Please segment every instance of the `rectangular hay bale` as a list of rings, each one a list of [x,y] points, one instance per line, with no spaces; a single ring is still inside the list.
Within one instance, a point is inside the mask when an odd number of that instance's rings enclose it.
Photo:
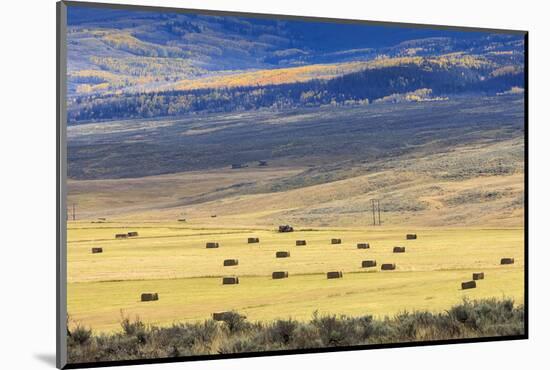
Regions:
[[[125,239],[129,236],[126,234],[116,234],[115,237],[117,239]]]
[[[393,263],[386,263],[381,265],[381,270],[394,270],[396,269],[396,265]]]
[[[259,243],[259,238],[255,237],[249,237],[248,239],[248,243]]]
[[[340,271],[330,271],[332,272],[327,272],[327,279],[332,279],[341,278],[343,277],[343,273]]]
[[[206,248],[219,248],[219,243],[215,242],[207,242],[206,244]]]
[[[239,284],[239,278],[235,276],[229,276],[227,277],[223,277],[222,280],[222,284],[224,285],[228,285]]]
[[[409,240],[413,240],[417,239],[417,235],[415,234],[406,234],[406,239]]]
[[[357,243],[357,249],[369,249],[370,247],[369,243]]]
[[[476,281],[472,280],[473,281],[462,282],[461,286],[463,290],[467,289],[471,289],[476,288]]]
[[[290,257],[290,252],[286,251],[277,251],[276,254],[276,258],[285,258]]]
[[[376,260],[363,260],[362,263],[361,267],[364,268],[375,267],[376,265]]]
[[[482,272],[478,272],[480,273],[473,273],[472,278],[474,280],[483,280],[484,278],[484,273]]]
[[[142,293],[141,296],[141,300],[142,302],[151,301],[156,301],[160,298],[158,298],[158,293]]]
[[[331,244],[340,244],[342,243],[341,239],[336,238],[332,238],[334,239],[331,239]]]
[[[403,246],[395,246],[393,249],[393,253],[405,253],[405,247]]]
[[[136,237],[138,236],[138,232],[129,232],[127,233],[128,237]]]
[[[514,258],[502,258],[500,262],[501,265],[510,264],[514,264]]]
[[[296,246],[306,246],[307,244],[306,240],[296,240]]]
[[[279,279],[288,278],[288,272],[286,271],[276,271],[272,273],[272,279]]]
[[[103,251],[102,247],[93,247],[91,250],[93,254],[100,253],[104,252]]]
[[[223,263],[224,266],[235,266],[239,264],[239,263],[238,259],[225,259]]]
[[[228,319],[231,315],[231,312],[214,312],[216,313],[212,313],[212,319],[215,321],[224,321]]]

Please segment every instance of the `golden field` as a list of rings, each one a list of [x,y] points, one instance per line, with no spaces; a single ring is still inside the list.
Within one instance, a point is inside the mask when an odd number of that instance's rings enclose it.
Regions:
[[[68,310],[73,322],[92,327],[97,332],[119,330],[121,315],[136,316],[151,324],[168,325],[174,322],[205,320],[215,311],[235,310],[244,314],[251,320],[271,320],[277,318],[309,319],[314,312],[354,315],[371,314],[379,317],[405,310],[442,311],[465,298],[512,297],[520,304],[523,300],[523,228],[494,229],[452,228],[443,229],[393,229],[378,227],[298,230],[292,233],[279,233],[269,229],[237,229],[188,226],[181,222],[143,223],[93,223],[76,221],[68,225]],[[472,272],[482,272],[486,275],[475,290],[460,290],[460,283],[471,279]],[[159,302],[139,302],[142,292],[158,292]],[[221,276],[239,275],[240,285],[221,285]],[[138,230],[139,237],[116,241],[114,234]],[[326,280],[326,271],[344,271],[343,279]],[[272,271],[289,271],[289,279],[271,280]],[[376,259],[377,268],[361,269],[361,260]],[[239,258],[239,266],[223,267],[223,259]],[[396,271],[380,271],[381,263],[397,263]],[[504,266],[499,265],[501,257],[515,257],[515,264]],[[291,257],[276,259],[274,253],[279,250],[290,251]],[[394,254],[391,249],[397,245],[406,246],[406,253]],[[206,241],[218,241],[219,249],[205,249]],[[418,240],[405,240],[406,232],[417,232]],[[365,250],[355,248],[358,242],[369,242],[371,247]],[[260,244],[247,244],[247,237],[259,236]],[[295,246],[296,239],[305,239],[309,244],[303,248]],[[103,246],[103,254],[91,254],[91,247]],[[331,245],[329,240],[334,237],[342,238],[342,245]]]

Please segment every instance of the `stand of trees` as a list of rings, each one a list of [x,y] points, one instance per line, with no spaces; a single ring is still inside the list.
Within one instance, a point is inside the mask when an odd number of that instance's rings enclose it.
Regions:
[[[395,94],[409,93],[421,89],[430,89],[435,96],[467,93],[471,94],[492,95],[510,90],[515,87],[524,88],[523,69],[513,69],[505,73],[491,74],[489,70],[472,69],[464,67],[443,67],[435,65],[425,65],[411,64],[377,69],[369,69],[328,80],[315,80],[291,84],[260,86],[248,86],[220,89],[205,89],[182,91],[170,91],[115,95],[92,95],[78,97],[69,102],[68,118],[70,123],[98,120],[173,116],[197,112],[228,112],[252,110],[262,108],[276,108],[312,107],[326,105],[363,104]]]

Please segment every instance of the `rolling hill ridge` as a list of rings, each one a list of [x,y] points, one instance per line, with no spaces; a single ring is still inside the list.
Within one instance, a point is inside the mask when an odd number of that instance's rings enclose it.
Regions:
[[[83,11],[76,6],[69,15],[68,51],[69,55],[68,76],[69,123],[134,118],[173,116],[192,113],[231,112],[262,109],[277,109],[391,102],[445,99],[457,94],[488,96],[517,91],[523,88],[523,38],[514,35],[436,30],[401,29],[370,25],[322,23],[290,20],[256,19],[234,16],[220,17],[204,15],[113,11],[102,17],[89,10]]]

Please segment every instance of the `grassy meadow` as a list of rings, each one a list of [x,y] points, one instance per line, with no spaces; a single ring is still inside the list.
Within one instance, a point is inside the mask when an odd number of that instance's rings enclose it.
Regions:
[[[467,298],[507,297],[523,303],[523,228],[493,229],[389,229],[372,227],[359,230],[350,228],[299,230],[292,233],[280,233],[266,229],[195,228],[175,223],[102,223],[74,222],[69,225],[68,266],[68,307],[72,321],[92,328],[97,332],[112,332],[120,330],[121,315],[140,318],[147,323],[164,326],[179,322],[195,322],[210,318],[213,312],[233,310],[247,316],[248,320],[259,321],[290,318],[307,321],[315,311],[323,314],[370,315],[381,318],[402,311],[426,310],[441,312]],[[460,290],[460,283],[471,279],[473,272],[485,272],[485,277],[474,290]],[[142,292],[157,292],[160,300],[152,302],[139,302]],[[238,275],[241,282],[237,285],[222,285],[221,276]],[[116,241],[115,233],[137,231],[139,237]],[[288,271],[289,279],[271,280],[272,271]],[[361,260],[376,259],[378,267],[361,269]],[[327,271],[343,271],[343,278],[326,280]],[[515,257],[515,265],[500,266],[500,257]],[[223,259],[238,258],[239,266],[223,267]],[[396,263],[396,271],[380,271],[381,263]],[[397,245],[406,246],[406,253],[394,254],[391,249]],[[275,258],[275,251],[290,251],[290,258]],[[405,240],[405,234],[412,231],[418,234],[418,240]],[[220,242],[218,249],[204,248],[207,241]],[[247,238],[253,236],[260,237],[260,244],[247,244]],[[356,243],[370,242],[370,249],[357,249]],[[342,245],[331,245],[329,240],[334,237],[342,238]],[[103,247],[103,254],[91,254],[91,247]],[[294,246],[297,239],[307,239],[307,246]]]

